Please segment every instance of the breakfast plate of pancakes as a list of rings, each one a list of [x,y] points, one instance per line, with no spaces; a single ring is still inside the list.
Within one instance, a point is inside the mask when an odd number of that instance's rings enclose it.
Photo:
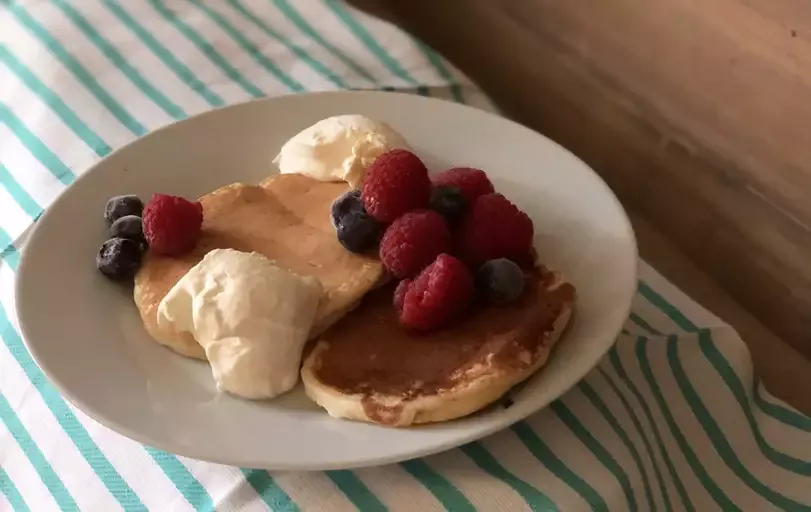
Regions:
[[[584,377],[609,350],[627,317],[636,288],[637,247],[627,214],[604,182],[584,163],[549,139],[506,119],[470,107],[431,98],[385,92],[329,92],[259,100],[212,111],[156,130],[109,155],[83,174],[41,215],[23,250],[17,278],[16,309],[26,345],[51,382],[75,406],[104,425],[143,444],[193,458],[237,466],[278,470],[326,470],[386,464],[439,452],[494,433],[544,408]],[[336,223],[329,215],[336,200],[352,189],[346,182],[318,180],[304,174],[279,173],[274,158],[290,138],[323,119],[350,114],[369,117],[393,128],[432,173],[459,166],[484,170],[493,186],[532,220],[533,263],[526,268],[521,295],[507,306],[474,308],[461,319],[427,334],[405,329],[393,303],[396,281],[378,256],[348,251],[336,238]],[[285,271],[317,280],[320,295],[301,354],[295,354],[297,384],[270,399],[247,399],[225,391],[211,372],[217,363],[210,347],[188,331],[161,322],[163,300],[208,257],[233,251],[262,254]],[[107,199],[129,193],[146,200],[160,193],[190,199],[203,216],[199,234],[186,253],[169,257],[146,245],[134,281],[124,284],[105,278],[93,264],[110,228],[99,219]]]

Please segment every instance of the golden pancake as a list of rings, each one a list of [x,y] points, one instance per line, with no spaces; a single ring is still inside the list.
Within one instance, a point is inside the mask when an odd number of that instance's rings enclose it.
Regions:
[[[416,424],[445,421],[470,414],[497,400],[513,386],[526,379],[545,364],[554,345],[569,322],[575,299],[575,289],[559,275],[540,268],[527,273],[525,291],[515,302],[501,306],[474,308],[467,318],[448,328],[422,335],[410,334],[400,325],[392,301],[392,286],[368,294],[359,307],[320,336],[314,349],[306,356],[301,373],[307,395],[326,410],[331,416],[400,427]]]
[[[157,311],[160,301],[177,282],[213,248],[230,248],[247,252],[255,251],[264,255],[286,270],[304,276],[314,276],[321,281],[324,291],[311,335],[318,335],[358,304],[361,298],[384,279],[384,269],[377,257],[352,254],[338,242],[330,217],[331,203],[349,188],[345,183],[322,182],[299,174],[278,174],[270,177],[258,186],[239,184],[226,186],[200,198],[204,217],[201,236],[194,250],[179,258],[163,256],[148,251],[135,279],[134,298],[147,331],[158,342],[186,356],[206,360],[205,352],[189,333],[175,331],[157,326]]]

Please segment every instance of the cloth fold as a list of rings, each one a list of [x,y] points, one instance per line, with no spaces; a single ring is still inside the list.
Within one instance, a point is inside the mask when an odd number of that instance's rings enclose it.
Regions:
[[[614,348],[589,376],[545,410],[493,436],[438,455],[376,468],[308,473],[271,473],[192,460],[140,445],[100,425],[69,404],[53,388],[24,347],[14,315],[13,280],[26,232],[42,212],[79,174],[113,150],[160,126],[210,109],[265,96],[347,88],[410,91],[493,110],[493,104],[472,83],[429,48],[394,27],[333,0],[170,0],[118,1],[21,0],[0,3],[0,277],[0,510],[219,510],[363,510],[518,510],[811,510],[811,419],[769,395],[757,381],[746,346],[728,325],[690,300],[643,262],[632,314]]]

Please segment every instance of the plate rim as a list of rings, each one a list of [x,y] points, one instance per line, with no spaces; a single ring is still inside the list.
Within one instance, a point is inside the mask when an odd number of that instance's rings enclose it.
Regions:
[[[23,311],[19,297],[26,295],[24,283],[27,279],[31,242],[38,239],[41,226],[49,221],[54,206],[65,200],[70,190],[104,166],[105,161],[144,138],[160,136],[164,132],[184,123],[193,122],[203,117],[215,115],[222,110],[236,110],[258,104],[285,101],[306,101],[314,96],[367,96],[406,97],[411,101],[450,104],[455,108],[472,110],[535,136],[542,138],[573,160],[579,162],[597,181],[620,214],[634,257],[630,278],[623,291],[626,304],[622,318],[627,319],[631,312],[639,273],[639,250],[636,235],[627,212],[610,187],[592,167],[570,151],[545,135],[498,113],[440,98],[420,96],[406,92],[371,90],[352,90],[348,91],[328,91],[294,94],[252,99],[210,109],[184,119],[173,121],[132,140],[103,157],[85,170],[50,203],[34,221],[23,245],[18,251],[20,258],[14,280],[14,307],[23,344],[49,382],[65,400],[101,425],[140,444],[173,454],[202,461],[239,467],[283,471],[319,471],[362,468],[395,463],[440,453],[486,437],[502,430],[539,412],[564,395],[590,373],[613,346],[623,327],[624,320],[616,326],[616,333],[611,334],[613,342],[593,354],[594,358],[556,397],[537,407],[531,407],[524,413],[517,413],[518,408],[511,407],[489,421],[486,428],[469,430],[453,437],[452,441],[433,444],[422,449],[394,451],[382,456],[357,458],[347,463],[337,462],[317,465],[287,461],[276,463],[243,460],[237,461],[226,456],[222,457],[184,446],[177,446],[142,434],[126,425],[111,420],[103,413],[76,395],[55,376],[48,366],[41,363],[38,350],[28,342],[27,313]],[[465,421],[464,417],[454,421]]]

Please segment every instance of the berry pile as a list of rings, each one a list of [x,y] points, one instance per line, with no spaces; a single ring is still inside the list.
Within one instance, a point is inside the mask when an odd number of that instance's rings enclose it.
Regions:
[[[171,256],[179,256],[193,249],[199,237],[202,223],[202,207],[199,202],[193,203],[182,198],[163,194],[155,194],[146,206],[136,195],[115,196],[107,201],[104,212],[104,218],[109,227],[108,232],[110,238],[103,243],[96,256],[96,266],[101,273],[112,280],[121,281],[131,281],[139,269],[143,255],[147,247],[156,253]]]
[[[400,149],[383,153],[368,169],[361,189],[348,192],[333,202],[332,219],[339,241],[351,252],[365,252],[378,248],[379,256],[389,274],[399,281],[394,294],[394,304],[402,325],[413,330],[428,331],[443,327],[462,315],[477,295],[485,302],[503,304],[516,300],[523,292],[526,277],[520,265],[532,261],[533,224],[530,218],[502,195],[498,193],[483,170],[464,167],[453,168],[429,177],[427,166],[414,154]]]

